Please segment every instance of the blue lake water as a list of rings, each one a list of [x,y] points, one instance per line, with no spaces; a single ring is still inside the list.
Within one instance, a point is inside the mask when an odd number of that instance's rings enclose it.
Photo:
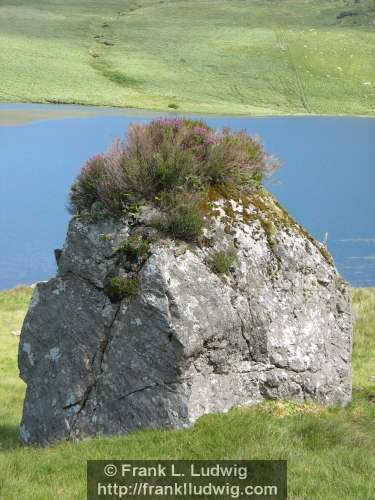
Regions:
[[[106,150],[114,138],[123,136],[131,122],[146,122],[161,113],[81,108],[69,106],[13,105],[0,105],[0,289],[10,288],[22,283],[31,283],[49,278],[55,271],[53,249],[63,246],[69,215],[66,209],[69,188],[84,161],[91,155]],[[354,286],[375,286],[375,119],[342,117],[281,117],[259,118],[206,116],[207,123],[216,128],[229,127],[234,130],[242,129],[261,138],[267,151],[282,160],[282,167],[273,178],[267,181],[267,187],[296,219],[320,241],[328,232],[328,247],[342,276]]]

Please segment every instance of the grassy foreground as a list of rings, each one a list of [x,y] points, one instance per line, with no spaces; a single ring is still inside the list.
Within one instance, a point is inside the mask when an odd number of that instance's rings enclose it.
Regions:
[[[375,6],[373,0],[109,0],[103,2],[97,0],[6,0],[0,4],[0,102],[44,102],[104,105],[153,109],[236,114],[343,114],[374,115],[375,111],[375,20]]]
[[[18,428],[25,385],[19,380],[16,361],[18,340],[11,332],[19,330],[30,296],[30,288],[20,288],[0,294],[0,499],[50,500],[55,497],[66,499],[85,499],[85,472],[87,459],[176,458],[247,459],[288,459],[289,497],[296,500],[373,499],[375,495],[375,383],[369,378],[375,376],[375,289],[359,289],[354,291],[354,303],[356,322],[353,363],[354,373],[354,402],[347,408],[324,408],[317,405],[300,405],[284,402],[272,402],[248,409],[235,409],[224,415],[211,415],[201,418],[192,429],[173,431],[144,431],[121,437],[93,439],[75,444],[58,444],[47,449],[19,447],[18,442]]]

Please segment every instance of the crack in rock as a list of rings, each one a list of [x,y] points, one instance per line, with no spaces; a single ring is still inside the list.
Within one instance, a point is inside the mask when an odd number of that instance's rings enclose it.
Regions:
[[[136,389],[116,398],[116,402],[124,399],[136,393],[142,392],[149,389],[153,389],[157,387],[162,387],[169,391],[175,393],[175,394],[179,393],[168,386],[172,385],[181,384],[184,382],[189,380],[189,378],[184,378],[186,379],[164,382],[156,382],[152,384],[147,385],[138,389]]]
[[[75,414],[73,418],[71,423],[70,438],[74,438],[74,434],[76,431],[76,426],[80,415],[84,410],[89,399],[92,393],[95,389],[99,378],[103,372],[103,363],[106,352],[107,352],[113,337],[111,333],[115,322],[116,321],[121,309],[121,302],[116,308],[112,320],[110,324],[106,329],[106,333],[105,337],[102,341],[99,346],[99,350],[95,353],[94,358],[95,358],[98,357],[99,362],[99,366],[97,370],[93,375],[93,382],[88,385],[80,401],[72,404],[67,407],[71,407],[80,405],[78,410]],[[90,366],[93,366],[94,359],[93,359]]]

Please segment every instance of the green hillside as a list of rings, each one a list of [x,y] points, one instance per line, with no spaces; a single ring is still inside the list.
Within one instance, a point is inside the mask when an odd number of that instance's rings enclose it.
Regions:
[[[66,0],[3,0],[0,5],[0,101],[5,102],[38,102],[73,103],[212,113],[249,114],[297,114],[301,113],[375,115],[375,5],[373,0],[138,0]]]
[[[74,444],[62,443],[46,449],[34,447],[26,448],[18,446],[18,429],[25,386],[18,377],[17,358],[18,337],[10,333],[19,330],[30,296],[30,288],[20,288],[0,294],[0,499],[9,500],[85,499],[85,475],[87,459],[175,459],[179,458],[224,459],[288,459],[289,498],[296,500],[373,500],[375,490],[375,435],[374,431],[375,413],[375,289],[354,290],[354,304],[356,319],[353,366],[354,370],[354,402],[347,408],[324,408],[318,405],[304,405],[285,402],[269,402],[252,408],[231,410],[227,415],[210,415],[200,418],[192,429],[173,431],[143,431],[120,437],[98,438]]]

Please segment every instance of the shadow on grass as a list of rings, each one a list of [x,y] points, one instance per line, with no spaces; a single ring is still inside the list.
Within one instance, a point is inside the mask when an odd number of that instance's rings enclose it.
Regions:
[[[15,425],[0,425],[0,452],[6,450],[13,449],[20,446],[19,435],[19,426]]]

